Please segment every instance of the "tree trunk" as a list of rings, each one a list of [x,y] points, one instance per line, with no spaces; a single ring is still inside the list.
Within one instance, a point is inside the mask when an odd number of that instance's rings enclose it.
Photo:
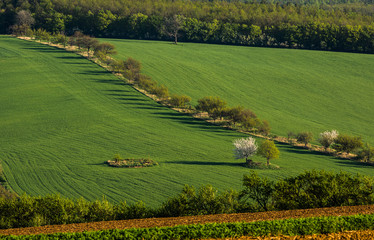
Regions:
[[[252,165],[253,161],[251,159],[247,159],[246,157],[246,165],[248,166]]]
[[[270,162],[270,158],[267,158],[267,166],[269,166]]]

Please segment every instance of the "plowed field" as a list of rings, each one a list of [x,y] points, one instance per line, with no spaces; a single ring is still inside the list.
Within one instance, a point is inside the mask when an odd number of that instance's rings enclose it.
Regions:
[[[246,222],[292,218],[299,218],[325,216],[343,216],[361,214],[374,214],[374,205],[367,205],[365,206],[360,206],[338,207],[330,208],[308,209],[299,210],[275,211],[255,213],[225,214],[198,216],[193,216],[169,218],[155,218],[145,219],[125,220],[87,223],[60,225],[53,225],[47,226],[0,230],[0,234],[7,235],[16,235],[45,234],[63,232],[72,232],[93,231],[113,229],[140,228],[160,227],[181,225],[211,223],[215,222],[219,223],[224,222]]]

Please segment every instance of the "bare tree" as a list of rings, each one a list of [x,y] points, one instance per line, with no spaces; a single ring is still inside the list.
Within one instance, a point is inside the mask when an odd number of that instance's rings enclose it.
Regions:
[[[12,30],[14,34],[19,35],[25,35],[28,29],[30,29],[32,25],[33,25],[35,21],[30,12],[25,10],[20,10],[16,15],[16,24],[12,26],[11,27]]]
[[[180,15],[173,15],[173,16],[164,20],[163,31],[165,34],[169,36],[174,38],[174,43],[177,44],[178,40],[178,33],[179,31],[182,27],[184,21],[184,17]]]

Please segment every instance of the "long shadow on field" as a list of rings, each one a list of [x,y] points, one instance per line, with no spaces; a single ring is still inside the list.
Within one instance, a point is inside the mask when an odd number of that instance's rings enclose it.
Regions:
[[[372,168],[374,171],[374,166],[370,164],[362,162],[360,162],[353,160],[346,159],[340,158],[336,158],[336,163],[342,166],[356,167],[365,168]]]
[[[221,133],[225,135],[226,136],[238,136],[236,132],[232,130],[222,128],[222,127],[213,124],[200,119],[196,119],[185,113],[175,112],[169,111],[171,112],[159,112],[153,113],[159,116],[160,118],[169,119],[175,121],[177,121],[195,128],[200,128],[198,129],[206,130],[212,132]],[[229,133],[231,132],[232,134]]]
[[[26,47],[21,49],[29,50],[33,50],[42,52],[51,53],[58,53],[56,52],[62,53],[66,53],[66,51],[61,49],[55,48],[48,46],[37,46],[33,47]]]
[[[280,148],[288,152],[292,153],[301,154],[310,155],[310,154],[322,156],[332,156],[328,154],[323,152],[310,150],[305,148],[301,146],[293,146],[286,143],[277,142],[279,143],[276,144],[281,147]]]
[[[166,162],[168,163],[177,164],[194,165],[201,165],[205,166],[209,165],[214,166],[230,166],[239,167],[243,167],[243,163],[239,162],[240,163],[221,162],[212,162],[194,161],[174,161],[170,162]]]

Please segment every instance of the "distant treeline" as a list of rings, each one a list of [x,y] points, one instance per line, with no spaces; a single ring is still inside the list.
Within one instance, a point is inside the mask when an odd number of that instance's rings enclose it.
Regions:
[[[35,21],[32,21],[34,29],[42,28],[50,32],[64,32],[68,35],[72,35],[77,29],[88,35],[103,37],[164,40],[171,40],[177,37],[182,41],[255,46],[300,48],[326,50],[374,53],[374,5],[361,2],[346,4],[324,5],[315,4],[309,5],[277,2],[273,3],[260,3],[240,1],[230,1],[154,0],[115,0],[111,1],[99,0],[84,0],[80,1],[66,0],[0,0],[0,33],[7,33],[19,20],[18,13],[23,10],[30,12]],[[175,35],[166,30],[170,24],[170,19],[178,15],[178,21],[173,23],[175,28]]]

